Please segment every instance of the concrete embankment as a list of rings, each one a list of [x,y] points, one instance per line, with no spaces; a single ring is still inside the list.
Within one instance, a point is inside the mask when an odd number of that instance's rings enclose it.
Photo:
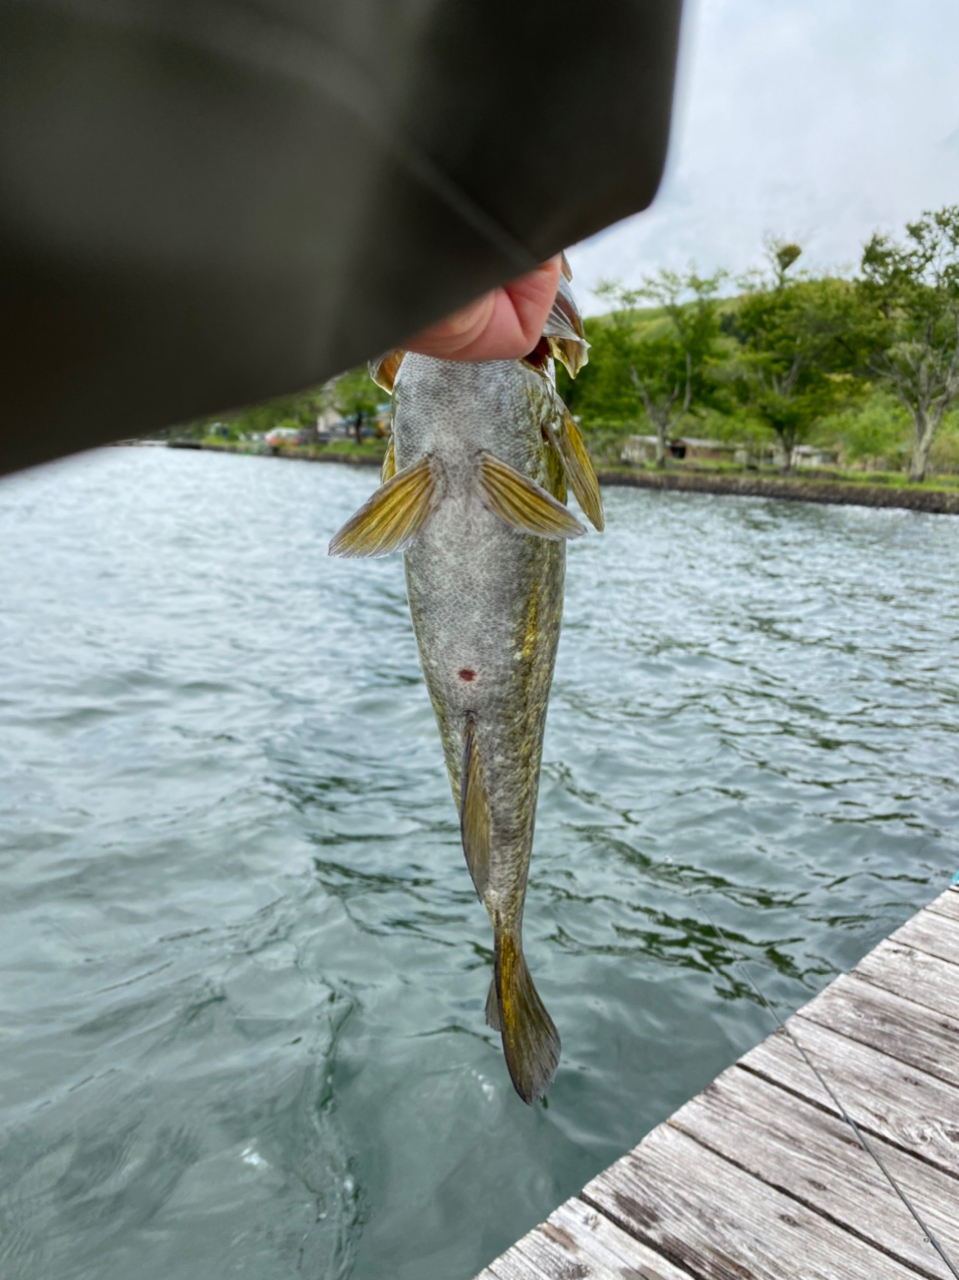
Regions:
[[[254,447],[184,440],[170,440],[167,446],[171,448],[201,450],[254,456],[287,458],[302,461],[332,463],[363,467],[381,467],[384,454],[378,455],[358,455],[333,452],[306,453],[296,448],[274,447]]]
[[[959,491],[852,483],[822,478],[812,479],[797,476],[789,478],[751,474],[735,475],[688,471],[659,472],[636,469],[599,470],[598,475],[600,485],[771,498],[793,501],[915,510],[926,513],[959,515]],[[229,444],[202,443],[190,440],[169,441],[169,447],[278,457],[359,467],[380,468],[383,455],[357,455],[324,450],[309,454],[295,448],[254,448]]]
[[[599,472],[600,485],[774,498],[791,501],[906,509],[930,513],[959,515],[959,493],[935,489],[888,487],[878,484],[862,484],[820,479],[766,477],[753,475],[718,475],[690,472],[661,472],[618,470]]]

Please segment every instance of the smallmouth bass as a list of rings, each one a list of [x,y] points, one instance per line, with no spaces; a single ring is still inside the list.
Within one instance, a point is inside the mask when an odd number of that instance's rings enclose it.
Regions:
[[[544,727],[562,614],[566,541],[586,532],[564,504],[568,483],[586,516],[601,531],[604,521],[597,480],[575,423],[555,391],[553,356],[575,375],[586,360],[586,341],[565,272],[540,343],[524,360],[458,363],[397,350],[370,364],[373,379],[393,396],[393,433],[380,488],[331,540],[330,555],[377,556],[403,549],[410,610],[422,667],[440,732],[468,869],[493,927],[495,968],[486,1004],[486,1022],[501,1034],[506,1063],[517,1094],[528,1104],[545,1093],[559,1062],[560,1039],[529,974],[522,948],[522,918],[534,827]]]

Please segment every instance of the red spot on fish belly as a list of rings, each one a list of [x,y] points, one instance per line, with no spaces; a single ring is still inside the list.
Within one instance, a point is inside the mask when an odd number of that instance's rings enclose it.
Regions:
[[[476,672],[468,668],[464,668],[459,670],[458,674],[460,679],[466,682],[470,682],[474,679]]]

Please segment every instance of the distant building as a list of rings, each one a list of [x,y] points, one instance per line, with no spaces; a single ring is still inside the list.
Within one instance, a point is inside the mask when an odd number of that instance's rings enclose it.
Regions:
[[[678,437],[669,441],[667,448],[670,457],[691,461],[703,460],[722,461],[733,461],[737,450],[744,448],[732,442],[692,437]],[[655,462],[657,439],[654,435],[643,436],[633,435],[626,438],[620,455],[623,461],[641,464]]]

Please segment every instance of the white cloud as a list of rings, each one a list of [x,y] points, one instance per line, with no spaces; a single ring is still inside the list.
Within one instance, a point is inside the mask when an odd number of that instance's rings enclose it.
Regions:
[[[605,276],[632,283],[660,266],[684,267],[691,259],[705,272],[723,265],[736,274],[761,263],[763,233],[783,234],[804,244],[804,265],[816,270],[855,265],[864,242],[875,229],[897,232],[924,209],[959,202],[959,4],[952,0],[703,0],[687,0],[670,155],[661,190],[652,208],[575,247],[569,254],[586,311],[602,309],[587,291]]]

